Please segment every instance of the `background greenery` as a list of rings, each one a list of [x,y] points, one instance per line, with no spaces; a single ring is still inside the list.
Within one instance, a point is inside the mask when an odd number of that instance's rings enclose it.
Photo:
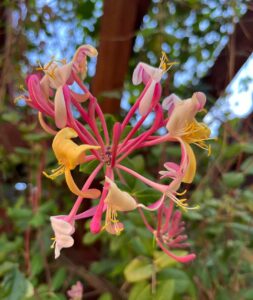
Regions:
[[[1,24],[10,27],[10,37],[16,46],[10,49],[1,56],[1,69],[5,71],[0,87],[2,97],[0,122],[1,126],[0,166],[1,170],[0,207],[0,300],[41,299],[67,299],[66,292],[78,279],[84,284],[84,299],[115,299],[146,300],[151,299],[168,300],[193,299],[248,300],[253,299],[252,213],[253,209],[253,152],[251,128],[241,119],[234,119],[226,122],[219,128],[217,141],[212,142],[212,155],[208,159],[202,151],[198,153],[198,174],[188,194],[194,204],[200,204],[200,210],[184,214],[193,251],[197,253],[197,259],[189,265],[178,264],[154,247],[152,237],[144,227],[137,212],[124,215],[125,232],[117,237],[102,233],[95,236],[88,232],[89,222],[78,222],[74,248],[63,251],[62,257],[55,262],[50,246],[52,233],[49,223],[49,216],[68,212],[74,200],[60,180],[52,183],[41,177],[41,172],[54,160],[50,148],[51,138],[39,128],[34,112],[20,101],[15,107],[13,100],[19,93],[18,85],[23,83],[27,72],[33,71],[37,60],[44,62],[53,54],[68,58],[72,55],[76,46],[85,43],[99,44],[99,27],[103,6],[102,1],[18,1],[5,0],[1,6],[13,16],[13,24]],[[235,23],[246,10],[246,1],[154,1],[137,36],[125,84],[126,92],[123,98],[122,110],[133,102],[138,91],[129,81],[134,67],[139,60],[156,64],[160,55],[161,48],[169,53],[170,58],[179,62],[169,79],[165,80],[165,89],[169,80],[169,90],[187,98],[193,90],[208,90],[208,86],[201,84],[201,78],[213,63],[221,48],[227,41]],[[178,148],[162,146],[134,155],[128,161],[138,171],[155,177],[163,162],[160,158],[169,158],[177,156]],[[139,197],[151,199],[154,195],[148,190],[139,193]],[[136,192],[137,182],[128,179],[129,190]],[[89,70],[89,75],[94,74],[95,66],[93,61]],[[209,98],[209,106],[214,105],[215,99]],[[88,168],[81,167],[84,178]],[[88,208],[91,203],[87,202],[82,208]]]

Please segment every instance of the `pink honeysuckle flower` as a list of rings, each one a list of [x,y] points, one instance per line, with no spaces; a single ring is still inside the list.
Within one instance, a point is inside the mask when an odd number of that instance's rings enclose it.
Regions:
[[[166,99],[165,99],[163,103],[163,107],[168,107],[170,102],[168,99],[172,99],[174,106],[169,119],[166,125],[166,127],[172,136],[180,136],[184,135],[185,131],[185,127],[191,124],[194,120],[196,114],[203,109],[206,102],[206,97],[204,93],[200,92],[195,92],[191,98],[185,100],[181,100],[174,95],[170,96]]]
[[[186,248],[190,246],[190,244],[186,242],[187,238],[187,235],[183,234],[185,227],[185,222],[181,221],[182,215],[180,211],[175,211],[173,214],[173,204],[171,203],[167,208],[164,204],[160,209],[160,211],[158,214],[158,223],[157,230],[154,231],[155,238],[157,243],[162,250],[177,261],[185,263],[194,260],[197,256],[194,254],[187,254],[180,256],[170,251],[170,249],[181,249]]]
[[[191,99],[183,100],[174,95],[165,98],[161,106],[160,102],[162,87],[160,83],[162,76],[173,64],[168,61],[167,56],[163,53],[159,67],[155,68],[144,63],[139,63],[133,73],[133,83],[137,85],[143,82],[145,86],[142,92],[126,115],[122,122],[116,122],[112,128],[112,137],[109,132],[105,117],[97,100],[82,81],[86,77],[87,65],[86,56],[97,56],[96,49],[88,45],[84,45],[78,48],[71,62],[67,63],[53,60],[40,69],[44,71],[44,78],[37,74],[30,75],[27,79],[28,92],[25,96],[27,103],[38,112],[38,119],[43,129],[54,136],[52,147],[60,167],[47,176],[52,179],[64,173],[68,187],[72,193],[78,196],[70,212],[65,216],[59,216],[51,217],[51,222],[55,235],[53,246],[55,250],[55,258],[59,257],[61,249],[71,247],[74,243],[72,235],[74,231],[74,222],[81,219],[92,217],[90,228],[92,233],[97,234],[103,229],[111,234],[116,235],[123,231],[125,225],[117,219],[118,213],[130,212],[137,209],[140,213],[146,226],[154,235],[158,245],[170,256],[178,261],[187,262],[195,258],[194,254],[179,256],[169,250],[173,248],[182,248],[186,246],[181,214],[173,211],[177,206],[185,210],[197,208],[188,206],[188,200],[180,198],[186,193],[180,191],[182,182],[192,183],[196,170],[196,159],[190,144],[194,144],[205,149],[209,149],[205,143],[210,133],[206,125],[195,120],[195,114],[203,109],[206,99],[204,94],[200,92],[194,93]],[[179,143],[181,151],[181,159],[179,163],[168,161],[163,164],[165,169],[159,172],[165,183],[156,182],[135,171],[134,166],[130,168],[125,166],[124,160],[136,150],[142,150],[146,151],[147,147],[154,147],[163,143],[175,143]],[[118,188],[116,184],[119,180],[123,185],[127,184],[126,173],[160,193],[156,201],[147,205],[141,202],[137,192],[134,196]],[[76,184],[71,172],[83,164],[89,163],[96,165],[81,188]],[[100,197],[98,204],[94,205],[86,211],[77,213],[85,197],[93,199]],[[106,178],[101,191],[91,186],[97,176]],[[155,119],[150,126],[144,130],[140,129],[152,110]],[[157,224],[152,227],[145,218],[143,210],[153,214],[152,218]],[[133,125],[130,119],[139,111],[142,117]],[[52,119],[60,130],[57,131],[48,124],[46,118]],[[72,90],[73,82],[84,92],[79,94]],[[168,132],[164,136],[159,135],[160,130],[166,125]],[[79,112],[79,120],[73,113],[73,107]],[[162,107],[168,112],[165,117]],[[105,212],[105,226],[102,220]],[[73,139],[78,137],[79,142]]]
[[[83,286],[81,282],[79,281],[77,281],[76,284],[72,285],[71,289],[67,291],[67,295],[70,297],[69,300],[82,300],[83,296]]]
[[[55,249],[55,259],[57,259],[60,255],[61,249],[63,248],[67,248],[72,247],[74,243],[74,238],[73,240],[72,235],[75,231],[74,224],[74,222],[69,222],[65,220],[67,216],[52,216],[51,218],[50,216],[51,225],[54,232],[55,236],[53,239],[54,241],[51,247]]]
[[[155,102],[159,101],[160,95],[160,83],[162,76],[174,63],[170,63],[165,53],[163,51],[160,64],[158,68],[155,68],[145,63],[141,62],[137,65],[133,73],[132,79],[133,85],[139,85],[142,81],[146,86],[145,93],[141,100],[139,104],[139,111],[142,116],[146,115],[149,111],[153,99],[155,99]]]
[[[190,183],[192,182],[196,172],[196,158],[190,144],[194,144],[203,149],[208,150],[208,153],[210,153],[210,147],[204,142],[209,139],[210,133],[210,129],[204,123],[200,123],[196,121],[195,116],[199,111],[203,110],[206,101],[206,97],[204,93],[200,92],[196,92],[191,96],[193,97],[185,100],[180,100],[176,95],[172,95],[165,99],[163,103],[163,107],[169,111],[169,118],[166,127],[169,133],[169,136],[174,137],[178,139],[180,143],[184,143],[188,158],[188,168],[183,180],[183,182]]]
[[[161,179],[166,178],[170,178],[175,179],[180,171],[180,166],[177,164],[172,162],[168,162],[164,164],[164,166],[167,171],[159,171],[159,174],[162,176],[160,177]]]
[[[83,45],[77,49],[72,61],[70,63],[64,64],[61,66],[55,61],[53,60],[38,69],[43,70],[45,74],[40,83],[43,90],[46,98],[49,98],[50,92],[50,87],[56,90],[54,98],[55,108],[55,116],[56,126],[59,128],[63,128],[67,123],[67,113],[64,95],[63,92],[63,87],[67,82],[72,83],[74,79],[70,78],[72,70],[73,71],[80,74],[82,78],[85,78],[87,69],[87,65],[86,56],[97,56],[97,50],[93,47],[89,45]]]

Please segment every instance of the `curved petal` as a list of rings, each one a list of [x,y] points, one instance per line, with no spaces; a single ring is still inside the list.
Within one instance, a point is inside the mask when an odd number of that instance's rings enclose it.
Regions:
[[[139,107],[139,111],[141,116],[143,116],[147,114],[151,106],[152,100],[154,95],[156,84],[157,83],[153,80],[152,80],[146,92],[143,96],[143,97],[140,102]]]
[[[72,69],[78,73],[80,73],[82,80],[85,78],[87,70],[87,65],[86,58],[87,56],[92,57],[96,57],[98,54],[97,50],[92,46],[90,45],[81,45],[76,51],[72,61],[73,63],[74,69]]]
[[[113,181],[107,177],[105,178],[106,182],[110,184],[110,188],[107,196],[105,199],[105,203],[112,208],[117,211],[129,211],[133,210],[137,208],[137,204],[134,198],[129,194],[127,192],[121,191]]]
[[[133,84],[136,85],[140,84],[142,81],[145,85],[151,79],[155,81],[155,82],[159,82],[161,79],[163,72],[160,68],[155,68],[145,63],[141,62],[136,66],[136,67],[133,73],[132,80]]]
[[[174,108],[177,102],[183,101],[174,93],[164,99],[162,103],[162,108],[167,111],[168,111],[169,116],[170,115]]]
[[[46,132],[50,134],[55,135],[57,134],[57,131],[54,130],[46,124],[46,122],[44,120],[43,115],[39,110],[38,115],[38,119],[41,126]]]
[[[195,176],[196,172],[196,158],[194,153],[191,147],[188,143],[184,143],[186,150],[188,158],[188,165],[185,172],[184,176],[182,180],[182,182],[189,183],[191,183],[193,180]]]
[[[70,236],[58,236],[57,238],[56,236],[55,251],[55,259],[57,259],[60,255],[61,249],[63,248],[67,248],[72,247],[74,243],[74,239]]]
[[[203,109],[205,105],[206,101],[206,95],[202,92],[195,92],[193,95],[193,97],[196,97],[198,102],[198,109],[199,111]]]
[[[96,189],[89,189],[85,191],[81,191],[77,186],[75,183],[71,174],[71,172],[67,167],[65,170],[65,176],[66,182],[70,191],[76,195],[80,196],[84,198],[89,198],[94,199],[99,197],[100,195],[100,191]]]
[[[51,225],[55,233],[55,234],[59,234],[72,235],[74,233],[75,229],[73,225],[68,222],[65,221],[54,216],[52,216],[51,218],[50,216]]]
[[[74,243],[74,239],[71,236],[63,234],[56,234],[56,242],[59,246],[63,248],[67,248],[72,247]]]
[[[56,91],[55,98],[55,119],[56,125],[58,128],[62,128],[66,126],[67,122],[67,114],[65,100],[62,87],[61,85]]]

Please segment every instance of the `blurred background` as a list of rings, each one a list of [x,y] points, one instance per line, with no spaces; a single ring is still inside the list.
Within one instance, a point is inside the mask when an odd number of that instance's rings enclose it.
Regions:
[[[64,0],[2,0],[0,6],[0,175],[0,300],[45,299],[69,299],[66,292],[79,280],[84,286],[83,299],[194,300],[253,300],[253,295],[253,156],[253,123],[252,118],[253,102],[253,2],[238,0],[188,0],[184,1],[132,0],[78,0],[74,1]],[[196,149],[198,160],[198,175],[189,189],[190,202],[201,205],[199,210],[185,213],[184,218],[187,222],[187,232],[192,243],[192,249],[197,255],[197,259],[189,265],[182,265],[171,260],[154,247],[152,238],[143,225],[138,213],[130,213],[122,217],[126,230],[119,236],[110,236],[104,232],[95,236],[89,233],[89,221],[77,223],[74,247],[63,251],[60,259],[56,260],[50,247],[52,234],[48,216],[67,213],[75,199],[69,192],[61,179],[51,182],[40,175],[55,160],[51,151],[51,137],[43,132],[38,123],[36,114],[21,98],[14,104],[14,99],[21,94],[26,76],[36,70],[38,63],[47,63],[53,55],[58,59],[71,59],[77,47],[83,44],[91,44],[99,49],[99,58],[89,60],[87,83],[99,100],[104,112],[110,114],[109,121],[122,119],[139,94],[141,88],[132,85],[131,76],[134,68],[140,60],[158,67],[161,50],[166,52],[170,60],[179,62],[163,79],[163,97],[175,92],[181,98],[189,98],[195,90],[206,92],[208,113],[200,115],[212,129],[212,136],[218,138],[212,143],[212,155],[208,157]],[[161,169],[164,159],[180,155],[177,147],[164,145],[136,153],[129,160],[137,171],[157,179],[157,172]],[[84,181],[89,171],[89,167],[81,167],[80,183]],[[155,196],[144,192],[138,196],[145,198]],[[87,201],[82,205],[82,210],[89,208],[91,203]],[[144,125],[149,126],[153,120],[151,115]]]

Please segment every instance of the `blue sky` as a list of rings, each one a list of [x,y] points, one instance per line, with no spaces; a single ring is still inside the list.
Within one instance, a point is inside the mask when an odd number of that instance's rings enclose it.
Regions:
[[[251,55],[230,83],[226,89],[226,96],[222,97],[218,99],[215,105],[206,116],[204,120],[211,127],[212,131],[212,135],[217,135],[217,131],[220,126],[225,120],[232,119],[237,117],[242,118],[246,117],[252,112],[253,108],[253,53]]]

